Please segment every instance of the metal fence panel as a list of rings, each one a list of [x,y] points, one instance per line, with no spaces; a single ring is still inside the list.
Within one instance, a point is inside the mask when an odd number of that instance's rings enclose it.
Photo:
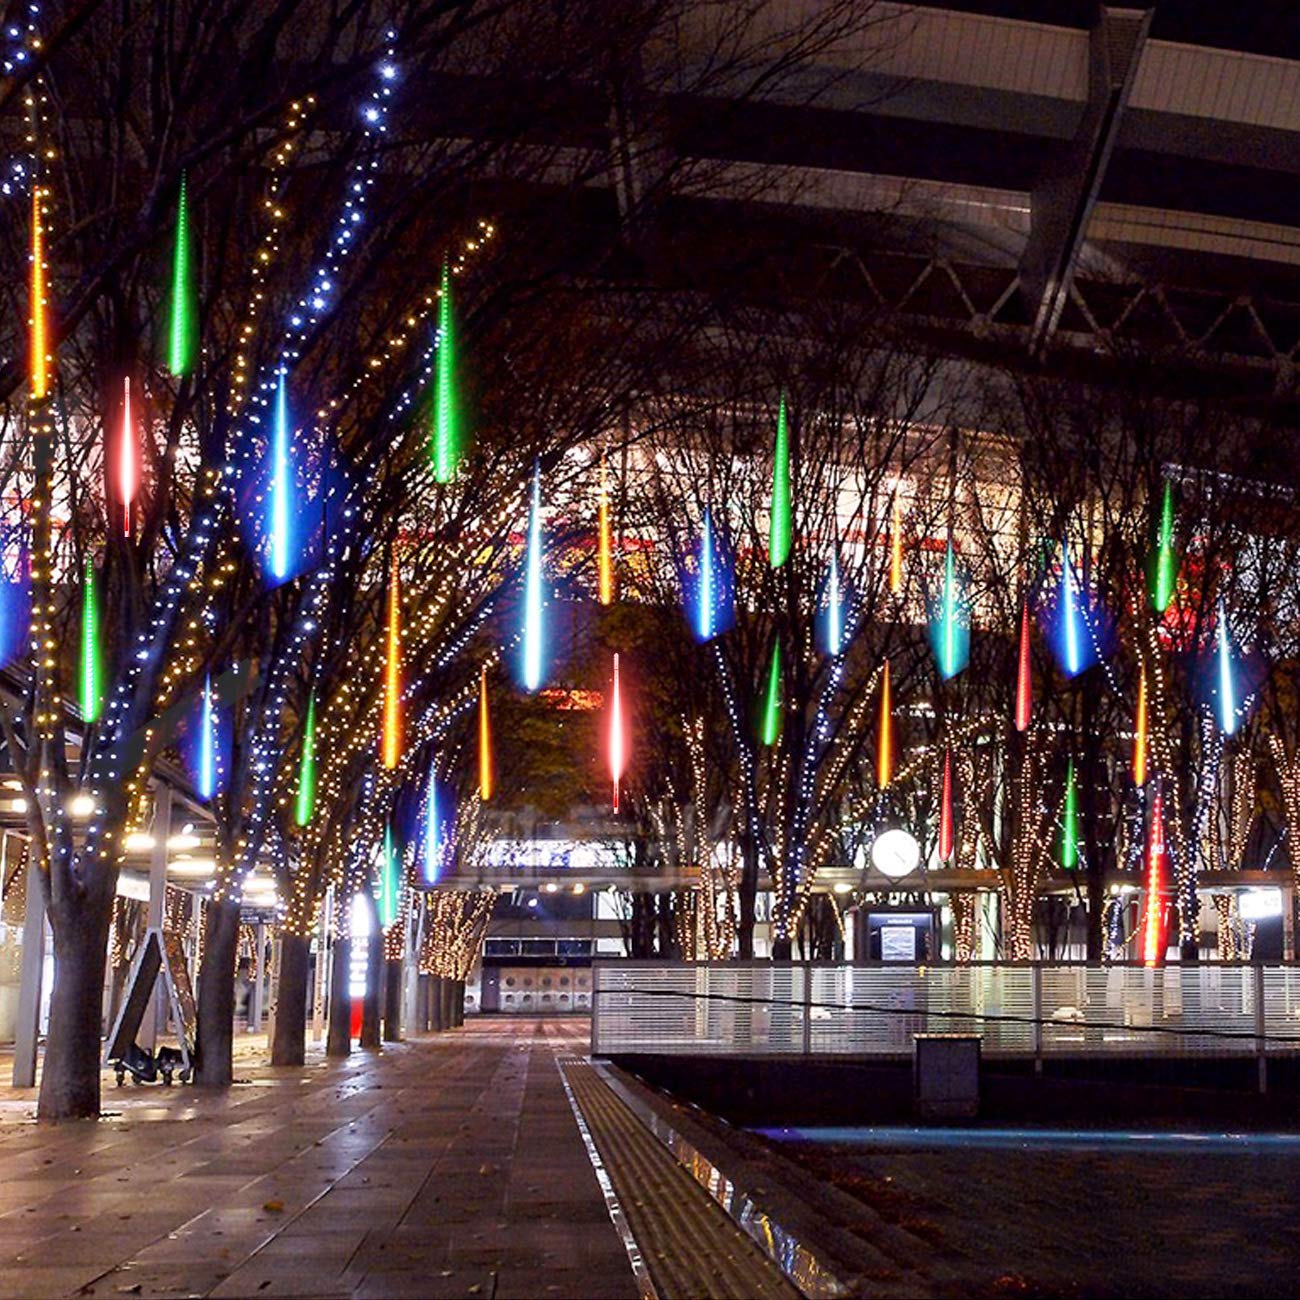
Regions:
[[[666,1053],[710,1055],[847,1055],[896,1058],[909,1055],[915,1033],[978,1032],[986,1056],[1149,1055],[1174,1056],[1227,1056],[1300,1051],[1300,967],[1201,963],[1154,969],[1126,965],[1023,963],[912,966],[906,964],[597,962],[592,1050],[600,1054]]]

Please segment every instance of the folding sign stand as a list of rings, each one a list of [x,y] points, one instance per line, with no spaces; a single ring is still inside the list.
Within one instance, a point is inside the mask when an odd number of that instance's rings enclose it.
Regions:
[[[197,1018],[193,990],[179,935],[172,931],[150,926],[132,963],[126,994],[107,1043],[105,1065],[114,1067],[120,1085],[129,1071],[135,1082],[154,1082],[161,1072],[164,1084],[171,1085],[173,1073],[179,1070],[181,1082],[188,1082],[192,1073]],[[172,1018],[178,1033],[178,1048],[161,1047],[155,1055],[137,1044],[136,1039],[145,1016],[151,1005],[151,995],[160,973],[163,979]]]

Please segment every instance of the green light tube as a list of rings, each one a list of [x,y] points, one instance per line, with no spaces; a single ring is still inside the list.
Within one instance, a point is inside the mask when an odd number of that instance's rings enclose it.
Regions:
[[[1163,614],[1173,598],[1177,572],[1177,559],[1174,548],[1174,504],[1172,484],[1167,480],[1164,486],[1151,593],[1153,606],[1157,612]]]
[[[179,190],[174,244],[167,363],[170,373],[178,378],[188,374],[193,367],[194,357],[194,292],[186,178],[183,173]]]
[[[780,641],[774,641],[763,708],[760,731],[761,742],[766,746],[774,746],[780,737],[782,727]]]
[[[792,533],[792,514],[789,439],[785,396],[783,392],[780,400],[775,443],[769,546],[769,563],[774,569],[783,565],[789,557]]]
[[[1068,762],[1062,822],[1061,852],[1060,857],[1062,869],[1075,870],[1079,864],[1078,794],[1073,759]]]
[[[80,706],[83,719],[90,724],[99,721],[102,709],[102,697],[100,651],[100,619],[98,594],[92,559],[86,558],[83,588],[82,621],[80,655]]]
[[[316,793],[316,706],[314,688],[309,695],[304,731],[295,812],[295,822],[300,827],[306,826],[313,815]]]
[[[449,264],[444,260],[442,272],[438,319],[438,341],[436,365],[434,423],[432,446],[435,480],[441,484],[448,483],[455,474],[460,455],[460,437],[457,395],[455,390],[456,376],[455,339]]]

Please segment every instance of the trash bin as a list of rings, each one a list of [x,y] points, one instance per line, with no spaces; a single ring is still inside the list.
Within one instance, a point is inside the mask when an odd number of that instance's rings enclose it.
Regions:
[[[916,1115],[922,1119],[975,1118],[978,1114],[980,1097],[981,1035],[926,1033],[913,1035],[913,1102]]]

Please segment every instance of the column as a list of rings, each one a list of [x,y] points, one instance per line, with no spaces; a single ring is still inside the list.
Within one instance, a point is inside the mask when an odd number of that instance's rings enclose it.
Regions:
[[[26,1088],[35,1086],[44,958],[45,911],[40,883],[36,878],[37,867],[34,853],[30,853],[24,870],[27,874],[19,994],[12,1082],[15,1087]]]
[[[162,929],[165,917],[166,873],[171,820],[172,792],[169,785],[156,783],[153,790],[154,806],[151,832],[153,841],[149,871],[149,895],[147,913],[147,927]],[[151,993],[150,1006],[142,1020],[138,1041],[142,1048],[153,1051],[165,1022],[167,1008],[163,990],[163,977],[161,971]]]

